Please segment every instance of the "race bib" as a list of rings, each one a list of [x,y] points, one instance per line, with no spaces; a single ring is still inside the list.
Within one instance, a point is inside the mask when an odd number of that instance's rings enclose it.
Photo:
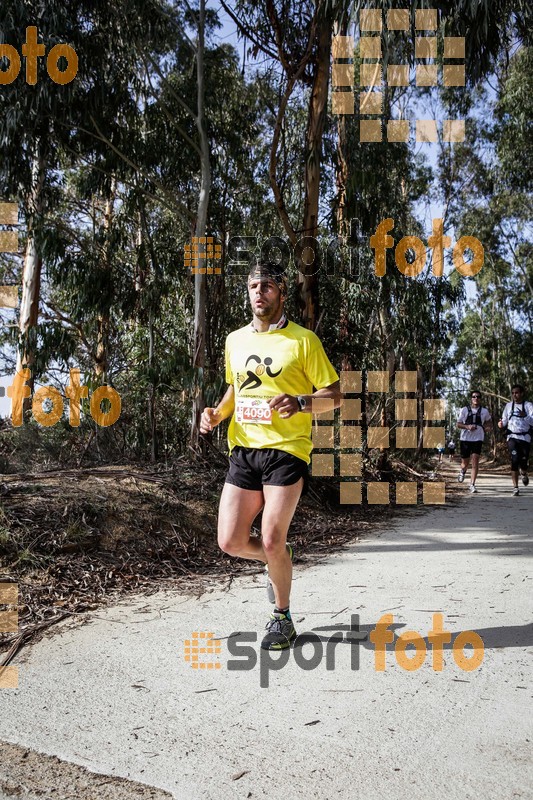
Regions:
[[[237,400],[236,409],[236,421],[242,424],[247,423],[272,424],[272,412],[267,400],[255,398],[241,398]]]

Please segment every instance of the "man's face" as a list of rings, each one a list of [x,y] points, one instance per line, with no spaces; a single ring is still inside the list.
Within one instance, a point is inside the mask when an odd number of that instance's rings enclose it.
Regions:
[[[478,393],[473,393],[471,396],[471,404],[474,408],[475,407],[479,406],[481,402],[481,395]]]
[[[515,402],[522,403],[523,399],[523,393],[521,389],[516,388],[512,390],[512,398]]]
[[[248,289],[250,301],[254,315],[264,320],[275,319],[283,308],[285,300],[282,296],[279,288],[273,280],[264,278],[254,278],[248,280]]]

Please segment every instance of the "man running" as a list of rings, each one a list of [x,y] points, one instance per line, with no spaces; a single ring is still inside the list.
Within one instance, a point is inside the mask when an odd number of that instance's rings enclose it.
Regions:
[[[506,404],[501,418],[498,423],[498,427],[505,430],[507,437],[507,443],[511,456],[511,472],[513,487],[513,496],[519,496],[518,479],[519,470],[521,475],[522,485],[527,486],[529,482],[528,471],[528,465],[531,437],[531,429],[533,425],[533,404],[525,399],[525,391],[523,385],[515,384],[511,388],[512,401]]]
[[[248,292],[253,314],[252,322],[228,335],[225,350],[227,392],[216,408],[205,408],[199,429],[206,434],[226,418],[231,417],[228,432],[230,463],[219,505],[218,540],[220,548],[230,555],[262,561],[267,564],[269,600],[275,603],[261,647],[268,650],[286,649],[296,636],[289,605],[292,576],[292,547],[286,543],[288,530],[301,494],[306,488],[311,449],[311,413],[319,413],[341,405],[339,378],[327,357],[320,341],[314,333],[288,320],[284,311],[287,289],[286,278],[280,268],[269,264],[262,264],[252,269],[248,277]],[[250,536],[252,523],[262,509],[261,539]]]
[[[448,443],[449,461],[453,461],[455,452],[455,442],[452,438]]]
[[[456,426],[461,430],[460,441],[461,468],[458,477],[458,482],[463,482],[471,459],[472,463],[471,470],[471,480],[469,491],[473,493],[478,492],[475,484],[478,472],[479,459],[484,438],[485,432],[491,428],[491,417],[488,409],[481,406],[481,395],[479,391],[472,391],[471,396],[471,406],[466,406],[461,409]]]

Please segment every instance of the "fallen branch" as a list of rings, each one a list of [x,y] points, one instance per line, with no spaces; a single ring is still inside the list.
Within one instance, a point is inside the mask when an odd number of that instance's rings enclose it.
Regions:
[[[54,617],[32,626],[23,631],[22,633],[17,635],[13,644],[0,663],[0,667],[7,666],[15,655],[21,648],[37,631],[46,629],[61,620],[70,615],[70,612],[62,612]]]

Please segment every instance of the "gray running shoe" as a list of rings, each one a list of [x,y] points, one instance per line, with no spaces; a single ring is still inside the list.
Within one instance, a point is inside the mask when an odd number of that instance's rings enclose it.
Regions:
[[[527,472],[523,471],[521,473],[521,480],[523,485],[526,486],[529,484],[529,478]]]
[[[513,489],[512,496],[519,496],[519,490],[517,487]]]
[[[461,483],[464,481],[465,477],[465,472],[464,470],[460,470],[457,480]]]
[[[275,601],[274,589],[268,573],[268,566],[266,566],[265,569],[267,581],[266,582],[267,594],[268,600],[271,604],[275,604],[276,600]],[[292,562],[294,559],[294,551],[292,546],[288,542],[286,545],[287,550]]]
[[[287,618],[283,613],[272,613],[269,621],[266,626],[268,632],[261,642],[261,648],[267,650],[280,650],[289,648],[292,642],[296,637],[296,632],[292,620]]]
[[[472,493],[477,493],[477,489],[475,485],[476,484],[470,484],[469,491]]]

